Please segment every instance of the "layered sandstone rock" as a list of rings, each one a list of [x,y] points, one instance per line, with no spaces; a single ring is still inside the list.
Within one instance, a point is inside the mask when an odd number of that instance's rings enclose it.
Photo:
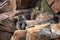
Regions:
[[[36,0],[17,0],[17,6],[20,8],[30,8],[34,6],[35,6]]]
[[[49,5],[53,3],[53,5],[51,5],[52,8],[54,12],[56,11],[60,11],[60,0],[47,0],[47,1]]]
[[[51,40],[51,39],[58,40],[60,36],[60,25],[59,25],[60,23],[57,24],[53,24],[52,27],[51,26],[48,26],[46,25],[46,26],[43,26],[43,25],[37,25],[38,26],[32,27],[28,29],[28,32],[29,34],[28,34],[28,38],[32,40],[37,40],[37,39],[40,39],[40,40]],[[51,31],[48,30],[51,30]],[[52,31],[52,33],[51,32]],[[51,28],[50,28],[51,27]],[[37,34],[38,33],[38,34]]]
[[[11,14],[7,13],[4,13],[0,14],[0,35],[1,33],[0,37],[2,37],[1,40],[10,40],[10,38],[13,33],[16,29],[14,20]]]

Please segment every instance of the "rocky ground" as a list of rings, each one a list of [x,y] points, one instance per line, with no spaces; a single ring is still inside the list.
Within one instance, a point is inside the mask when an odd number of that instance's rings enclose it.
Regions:
[[[12,15],[11,11],[3,13],[0,14],[0,40],[10,40],[11,36],[13,35],[15,30],[17,30],[15,26],[16,26],[16,21],[18,18],[16,18],[14,19],[15,15]],[[33,7],[33,5],[35,5],[36,0],[26,0],[26,1],[22,0],[22,4],[20,5],[20,0],[17,0],[18,3],[17,3],[18,5],[17,5],[18,6],[17,9],[19,8],[20,9],[20,8],[23,8],[24,9],[25,8],[26,9],[27,8]],[[55,0],[54,4],[51,6],[52,8],[55,11],[57,10],[57,11],[60,11],[60,6],[59,5],[60,5],[60,0]],[[54,0],[49,0],[49,1],[47,0],[48,4],[51,4]],[[6,9],[4,9],[5,7],[2,8],[1,11],[3,11],[3,12],[6,11]],[[42,37],[43,39],[40,40],[48,40],[48,38]],[[59,37],[56,38],[55,40],[59,40]],[[33,35],[33,32],[31,36],[35,36],[35,35]],[[59,19],[60,19],[60,16],[59,16]],[[34,38],[32,37],[32,38]],[[19,1],[19,2],[18,1]],[[31,3],[32,2],[32,3]],[[32,5],[31,4],[32,4]],[[7,7],[6,7],[7,8]],[[14,17],[13,16],[14,16]],[[15,19],[16,19],[16,20]],[[20,34],[19,34],[20,35]],[[33,40],[33,39],[32,39]],[[35,40],[35,39],[34,39]],[[37,39],[36,39],[37,40]]]

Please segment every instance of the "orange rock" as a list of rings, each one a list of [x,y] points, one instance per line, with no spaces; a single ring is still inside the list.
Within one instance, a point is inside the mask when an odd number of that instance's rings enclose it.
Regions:
[[[11,37],[11,40],[25,40],[25,39],[26,34],[25,36],[26,32],[25,30],[17,30],[13,33],[15,34]]]
[[[54,12],[59,11],[60,11],[60,0],[55,0],[56,1],[53,0],[45,0],[47,1],[49,5],[53,3],[53,5],[51,6]],[[54,3],[52,2],[54,1]]]
[[[38,30],[42,29],[48,25],[50,24],[48,23],[40,25],[36,25],[33,27],[28,29],[29,35],[28,36],[30,40],[38,40],[37,33],[37,29]],[[44,36],[42,36],[39,40],[47,40],[49,39]]]
[[[28,29],[29,32],[32,33],[39,29],[42,29],[46,26],[51,24],[49,23],[45,23],[47,24],[36,25],[33,27]]]
[[[52,5],[52,9],[55,11],[60,11],[60,0],[55,0],[54,4]]]
[[[60,23],[56,24],[54,24],[54,27],[52,27],[55,32],[60,30]]]

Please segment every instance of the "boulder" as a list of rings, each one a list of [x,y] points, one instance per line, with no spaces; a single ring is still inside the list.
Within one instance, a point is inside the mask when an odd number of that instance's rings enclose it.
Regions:
[[[47,1],[49,5],[53,3],[53,5],[51,5],[51,9],[52,8],[54,12],[59,11],[60,11],[60,0],[54,0],[56,1],[52,0],[47,0]]]
[[[6,32],[0,31],[0,40],[10,40],[12,34]]]
[[[14,21],[14,19],[9,17],[6,18],[6,15],[5,18],[2,16],[3,17],[0,21],[0,39],[3,40],[10,40],[11,37],[13,33],[16,29]]]
[[[30,8],[34,6],[35,6],[36,0],[24,0],[26,1],[22,0],[17,0],[17,8]]]
[[[46,26],[50,24],[48,23],[40,25],[35,25],[35,26],[27,29],[27,33],[26,40],[48,40],[48,38],[44,36],[39,37],[41,36],[37,33],[37,31],[42,29]]]
[[[26,40],[26,31],[24,30],[16,30],[11,38],[11,40]]]
[[[0,30],[4,31],[13,32],[16,30],[15,24],[13,19],[11,18],[6,18],[8,19],[1,20],[0,25]]]
[[[46,24],[39,25],[35,25],[35,26],[30,28],[26,31],[28,31],[27,34],[28,32],[27,40],[29,39],[32,40],[38,40],[36,39],[43,40],[49,40],[54,39],[58,40],[60,37],[60,24],[59,26],[60,23],[56,24],[51,24],[54,25],[50,27],[48,24],[45,26],[44,25]],[[37,27],[38,27],[38,28],[37,29]]]

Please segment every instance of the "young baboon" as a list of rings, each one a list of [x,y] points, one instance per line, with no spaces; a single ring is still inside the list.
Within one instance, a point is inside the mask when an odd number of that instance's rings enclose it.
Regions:
[[[19,18],[16,24],[16,28],[19,30],[25,30],[26,29],[26,25],[27,25],[24,19],[23,15],[19,15]]]

